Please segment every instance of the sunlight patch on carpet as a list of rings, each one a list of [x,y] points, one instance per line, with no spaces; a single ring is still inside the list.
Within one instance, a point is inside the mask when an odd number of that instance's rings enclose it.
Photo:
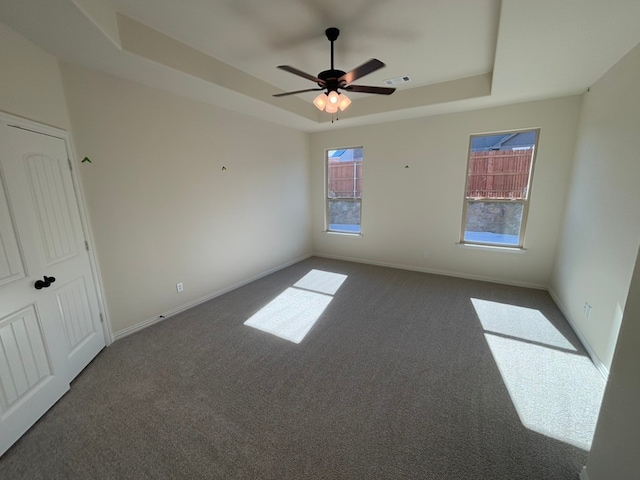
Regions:
[[[471,299],[480,321],[485,331],[484,335],[522,424],[531,430],[586,450],[590,449],[606,382],[588,357],[578,354],[576,349],[539,311],[515,306],[475,299]]]
[[[333,298],[334,295],[348,276],[345,275],[322,271],[313,269],[307,274],[247,320],[244,324],[295,343],[300,343],[318,320]]]
[[[559,332],[539,310],[473,298],[471,300],[480,321],[485,331],[504,335],[573,351],[577,351],[575,347]]]
[[[313,269],[293,285],[295,287],[300,288],[330,295],[334,295],[338,290],[346,279],[348,275],[339,274]]]
[[[588,451],[591,446],[605,385],[604,380],[588,357],[564,352],[489,334],[484,334],[521,421],[525,427],[542,434],[570,444]]]

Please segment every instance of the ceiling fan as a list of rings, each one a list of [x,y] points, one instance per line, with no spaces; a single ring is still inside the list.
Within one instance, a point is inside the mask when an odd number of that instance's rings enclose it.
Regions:
[[[316,107],[329,113],[335,113],[338,109],[343,110],[352,102],[346,95],[339,92],[341,90],[363,93],[389,95],[394,92],[396,88],[359,85],[353,85],[352,82],[381,68],[385,67],[384,63],[374,58],[348,72],[334,69],[334,43],[339,35],[339,28],[332,27],[325,30],[326,37],[331,43],[331,69],[320,72],[317,77],[287,65],[281,65],[276,67],[317,83],[318,87],[275,94],[274,97],[280,97],[314,91],[327,91],[317,96],[313,103]]]

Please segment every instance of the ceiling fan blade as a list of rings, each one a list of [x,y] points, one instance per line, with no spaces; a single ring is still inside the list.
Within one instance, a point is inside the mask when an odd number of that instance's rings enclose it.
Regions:
[[[272,95],[275,97],[280,97],[297,94],[307,92],[324,90],[324,88],[311,88],[310,89],[306,89],[295,91],[293,91],[282,93]]]
[[[344,83],[349,84],[356,80],[377,70],[386,66],[384,63],[377,59],[373,58],[363,64],[348,72],[343,75],[338,79],[340,83]]]
[[[375,94],[390,95],[397,89],[389,87],[368,86],[360,85],[349,85],[341,88],[348,91]]]
[[[325,81],[318,78],[312,75],[287,65],[281,65],[276,68],[284,70],[288,72],[307,79],[320,84],[325,85]]]

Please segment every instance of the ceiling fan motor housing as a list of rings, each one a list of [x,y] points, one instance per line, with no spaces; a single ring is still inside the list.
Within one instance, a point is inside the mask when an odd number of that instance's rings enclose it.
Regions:
[[[319,73],[317,77],[325,82],[325,84],[318,83],[319,86],[326,88],[330,91],[337,91],[337,89],[345,86],[347,84],[343,80],[341,83],[338,79],[347,73],[341,70],[330,69]]]

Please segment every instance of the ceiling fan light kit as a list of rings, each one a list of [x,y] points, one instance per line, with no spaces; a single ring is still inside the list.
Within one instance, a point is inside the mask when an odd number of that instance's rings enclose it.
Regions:
[[[325,108],[325,112],[333,114],[333,113],[337,113],[338,109],[338,108],[337,104],[333,104],[329,103]]]
[[[321,93],[315,98],[313,102],[316,107],[320,110],[323,111],[328,103],[328,97],[325,93]]]
[[[343,111],[351,104],[351,100],[345,95],[347,94],[340,94],[339,99],[338,105],[341,111]]]
[[[313,102],[316,107],[321,111],[325,111],[329,113],[336,113],[338,109],[343,112],[352,102],[346,94],[335,92],[337,91],[332,91],[327,95],[326,93],[322,93],[315,98]]]
[[[278,66],[278,68],[315,82],[319,88],[312,88],[276,94],[273,96],[278,97],[313,91],[324,91],[313,100],[314,105],[320,110],[333,114],[339,110],[344,111],[351,103],[351,99],[345,94],[337,90],[342,90],[374,94],[389,95],[394,92],[396,88],[358,85],[353,85],[352,82],[385,66],[383,62],[374,58],[348,72],[334,69],[334,43],[339,35],[339,29],[332,27],[325,31],[327,38],[331,43],[331,69],[320,72],[317,77],[287,65]]]

